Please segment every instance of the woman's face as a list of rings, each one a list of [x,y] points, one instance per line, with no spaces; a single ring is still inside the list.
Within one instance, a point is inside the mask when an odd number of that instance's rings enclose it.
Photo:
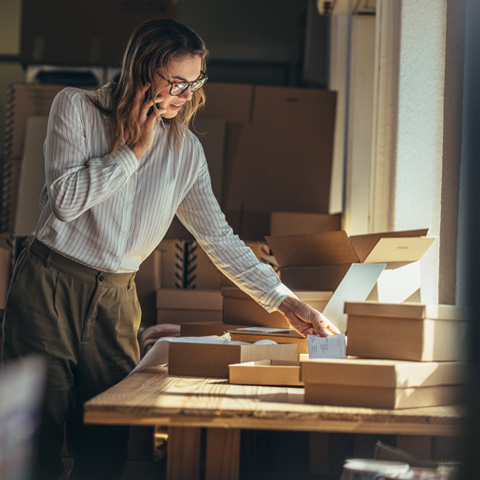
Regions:
[[[201,68],[202,64],[201,57],[197,55],[191,56],[184,56],[172,59],[169,64],[168,67],[159,72],[165,77],[165,79],[158,75],[154,81],[154,89],[159,91],[157,98],[164,99],[160,103],[161,107],[167,110],[162,116],[167,119],[175,117],[185,103],[191,100],[192,96],[191,88],[189,88],[178,96],[173,96],[169,93],[171,86],[166,79],[172,83],[184,83],[193,82],[199,78],[201,74]]]

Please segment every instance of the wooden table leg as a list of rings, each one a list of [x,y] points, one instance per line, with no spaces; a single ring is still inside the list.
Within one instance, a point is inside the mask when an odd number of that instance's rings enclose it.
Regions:
[[[168,432],[167,455],[167,480],[199,480],[200,476],[200,459],[201,437],[201,428],[181,427],[169,427]]]
[[[207,428],[206,453],[205,480],[238,480],[239,476],[240,437],[240,429],[235,429]]]

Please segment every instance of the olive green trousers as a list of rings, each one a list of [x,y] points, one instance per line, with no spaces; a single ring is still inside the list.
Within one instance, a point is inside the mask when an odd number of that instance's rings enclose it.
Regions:
[[[46,358],[48,369],[44,407],[38,441],[38,453],[35,460],[35,479],[49,480],[58,478],[63,470],[61,452],[65,438],[69,453],[74,459],[69,476],[70,480],[118,479],[123,471],[128,449],[128,428],[85,425],[82,420],[83,403],[123,379],[139,361],[139,349],[137,337],[141,316],[133,274],[115,274],[96,271],[55,253],[35,239],[21,253],[14,270],[4,312],[4,356],[6,362],[31,354],[39,354]]]

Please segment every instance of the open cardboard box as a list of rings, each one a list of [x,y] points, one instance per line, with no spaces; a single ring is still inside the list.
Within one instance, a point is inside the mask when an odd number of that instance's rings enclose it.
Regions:
[[[301,363],[297,361],[273,360],[259,360],[229,365],[229,383],[243,385],[257,385],[280,386],[302,386],[303,384],[301,377]]]
[[[415,362],[350,358],[345,359],[310,359],[302,362],[302,379],[305,385],[305,402],[310,403],[331,405],[394,409],[455,404],[463,402],[468,382],[465,363],[455,362]]]
[[[467,354],[466,349],[468,328],[465,309],[450,305],[425,305],[412,303],[390,304],[370,302],[347,302],[344,307],[348,317],[348,333],[347,354],[362,357],[405,360],[424,362],[433,361],[453,361],[464,360]]]
[[[241,327],[239,328],[226,330],[230,335],[232,341],[238,341],[255,342],[259,340],[270,340],[279,343],[292,343],[297,345],[299,355],[301,354],[308,353],[308,344],[307,339],[293,329],[289,328],[281,329],[277,329],[266,327]]]
[[[228,365],[258,360],[276,360],[297,361],[297,347],[293,344],[259,344],[242,344],[228,343],[224,344],[177,342],[170,342],[168,353],[168,372],[172,375],[177,375],[228,378],[229,374]]]
[[[186,289],[162,288],[157,290],[157,323],[178,323],[215,321],[221,324],[222,320],[222,296],[220,290],[198,289]]]
[[[237,287],[224,287],[221,291],[223,298],[223,322],[229,324],[235,324],[247,326],[263,326],[283,328],[291,327],[285,317],[279,312],[268,312],[248,295]],[[295,293],[300,299],[319,311],[323,310],[332,296],[332,292],[314,291],[297,291]]]
[[[284,283],[292,289],[335,289],[346,274],[350,264],[355,263],[369,264],[382,263],[386,265],[385,271],[379,277],[376,288],[368,299],[391,302],[420,301],[420,290],[421,286],[418,262],[435,240],[435,237],[427,237],[428,229],[358,235],[349,237],[344,231],[340,231],[301,235],[271,236],[265,237],[271,249],[276,263],[280,268],[280,275]]]

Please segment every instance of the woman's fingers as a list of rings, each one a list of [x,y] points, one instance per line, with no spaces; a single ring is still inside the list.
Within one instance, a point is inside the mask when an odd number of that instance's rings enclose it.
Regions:
[[[140,120],[143,124],[143,122],[151,122],[155,123],[159,116],[165,113],[167,110],[161,107],[163,100],[162,96],[158,96],[154,99],[146,100],[143,104],[140,111]]]

